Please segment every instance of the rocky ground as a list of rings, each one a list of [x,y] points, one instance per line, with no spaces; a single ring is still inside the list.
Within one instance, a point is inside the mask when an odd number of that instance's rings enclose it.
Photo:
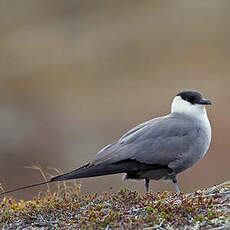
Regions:
[[[183,193],[178,196],[174,193],[169,192],[147,193],[142,194],[137,192],[126,189],[122,189],[118,192],[113,194],[106,193],[102,194],[81,195],[78,189],[74,189],[70,192],[66,193],[48,193],[44,196],[38,196],[30,201],[16,200],[12,198],[4,197],[0,204],[0,223],[1,229],[26,229],[30,230],[35,229],[104,229],[198,229],[230,229],[230,181],[208,189],[197,191],[193,193],[183,194]]]

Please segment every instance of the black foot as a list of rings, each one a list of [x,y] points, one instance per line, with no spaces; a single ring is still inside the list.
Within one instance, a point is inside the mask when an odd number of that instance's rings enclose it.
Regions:
[[[149,179],[145,179],[145,186],[146,192],[149,192],[149,182],[150,180]]]

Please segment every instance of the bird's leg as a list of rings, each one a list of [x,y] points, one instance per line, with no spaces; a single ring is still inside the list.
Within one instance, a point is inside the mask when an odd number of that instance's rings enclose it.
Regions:
[[[175,176],[172,181],[173,181],[174,186],[176,190],[176,192],[179,196],[180,193],[180,190],[177,184],[177,180]]]
[[[150,181],[147,177],[145,180],[145,186],[146,192],[149,192],[149,181]]]

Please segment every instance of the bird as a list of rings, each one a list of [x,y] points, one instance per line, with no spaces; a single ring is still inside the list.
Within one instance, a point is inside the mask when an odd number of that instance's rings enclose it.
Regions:
[[[183,91],[177,94],[173,99],[171,106],[171,112],[165,116],[154,118],[138,125],[127,132],[123,135],[115,142],[106,146],[98,152],[93,160],[79,168],[67,173],[53,177],[47,181],[18,188],[1,193],[1,195],[32,187],[54,182],[75,179],[125,173],[125,179],[131,179],[144,180],[145,190],[149,193],[149,184],[150,180],[168,180],[173,182],[177,195],[180,191],[177,181],[177,175],[187,169],[192,167],[196,163],[203,158],[209,148],[211,140],[211,128],[205,106],[211,104],[210,100],[203,98],[202,94],[197,91],[191,90],[189,91]]]

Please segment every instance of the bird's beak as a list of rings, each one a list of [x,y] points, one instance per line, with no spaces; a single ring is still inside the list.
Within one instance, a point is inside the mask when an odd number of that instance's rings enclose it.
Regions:
[[[211,105],[212,104],[210,100],[206,99],[201,99],[199,102],[199,104],[206,105]]]

